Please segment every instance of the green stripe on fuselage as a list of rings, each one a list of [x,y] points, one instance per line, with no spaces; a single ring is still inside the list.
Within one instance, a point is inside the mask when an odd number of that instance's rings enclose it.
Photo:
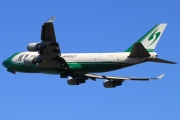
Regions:
[[[120,69],[131,65],[127,64],[118,63],[108,62],[69,62],[66,64],[68,64],[73,72],[81,72],[85,73],[94,72],[104,72]],[[59,71],[58,73],[57,68],[40,68],[35,65],[29,66],[26,65],[21,63],[22,64],[17,64],[16,62],[16,64],[11,62],[11,59],[9,59],[8,62],[8,67],[7,65],[8,69],[9,69],[13,70],[17,72],[32,73],[40,73],[55,74],[59,74]]]
[[[120,69],[131,65],[128,64],[117,63],[109,62],[77,62],[79,63],[75,62],[68,62],[68,64],[73,71],[84,72],[104,72]]]

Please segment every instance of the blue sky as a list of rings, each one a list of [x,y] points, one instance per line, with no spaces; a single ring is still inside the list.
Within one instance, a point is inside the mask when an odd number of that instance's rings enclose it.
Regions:
[[[2,61],[16,52],[27,51],[26,47],[28,43],[40,41],[40,37],[41,25],[52,16],[56,16],[54,23],[56,34],[56,38],[60,45],[61,51],[65,53],[75,52],[115,52],[124,51],[155,25],[158,23],[169,23],[160,41],[155,50],[160,58],[162,58],[180,63],[179,52],[180,52],[179,43],[180,37],[179,33],[180,29],[180,17],[179,13],[180,9],[180,2],[176,0],[150,0],[128,0],[124,1],[116,0],[53,0],[49,1],[45,0],[30,1],[18,0],[1,1],[1,17],[0,22],[1,30],[0,34],[2,43],[0,48],[1,54],[0,61]],[[103,74],[119,76],[155,77],[163,73],[166,74],[163,79],[157,81],[141,82],[130,81],[124,82],[122,86],[114,89],[107,89],[103,88],[103,81],[99,80],[95,82],[89,81],[79,86],[69,86],[66,79],[62,79],[57,75],[33,74],[18,73],[14,75],[10,73],[2,66],[0,68],[1,73],[0,86],[0,120],[61,120],[110,120],[133,120],[157,120],[161,119],[166,120],[180,120],[180,95],[179,64],[173,65],[153,63],[145,63],[120,70],[104,73]]]

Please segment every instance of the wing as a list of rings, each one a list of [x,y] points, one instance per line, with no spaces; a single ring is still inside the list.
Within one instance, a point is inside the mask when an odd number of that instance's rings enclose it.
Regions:
[[[55,32],[54,31],[53,22],[55,18],[56,17],[53,17],[51,18],[46,22],[42,25],[41,36],[42,41],[56,41]]]
[[[58,42],[56,42],[56,38],[54,29],[53,22],[55,18],[56,17],[53,17],[51,18],[46,22],[42,25],[41,34],[41,38],[42,42],[41,43],[41,47],[43,47],[43,49],[41,49],[40,54],[43,55],[61,55],[60,50],[60,48]]]
[[[123,77],[117,76],[119,77],[115,76],[109,76],[94,74],[89,73],[85,74],[78,74],[77,72],[76,76],[74,73],[74,77],[72,74],[70,79],[69,77],[68,80],[69,81],[67,81],[69,85],[78,85],[84,83],[85,83],[86,80],[89,79],[96,81],[94,80],[99,79],[105,79],[103,84],[105,88],[116,88],[114,87],[122,85],[122,83],[126,80],[136,80],[147,81],[151,79],[158,80],[156,79],[160,79],[165,75],[163,74],[159,76],[154,78],[150,78],[136,77]]]
[[[89,74],[85,74],[83,75],[93,80],[96,80],[98,78],[99,79],[103,79],[117,81],[133,80],[140,80],[145,81],[153,79],[154,80],[160,79],[166,74],[163,74],[155,78],[149,78],[135,77],[124,77],[110,76],[101,75],[95,74],[91,74],[87,73]]]
[[[122,85],[122,81],[123,82],[126,80],[139,80],[146,81],[151,79],[158,80],[156,79],[160,79],[165,75],[163,74],[155,78],[148,78],[134,77],[120,77],[112,76],[108,76],[93,74],[85,74],[83,75],[87,78],[93,79],[91,80],[96,80],[97,78],[100,79],[105,79],[105,80],[103,84],[105,88],[116,88],[114,87]]]
[[[58,72],[65,72],[70,71],[70,68],[64,59],[64,58],[61,57],[61,54],[59,44],[60,43],[56,42],[56,38],[54,29],[53,22],[55,18],[56,17],[51,17],[49,20],[42,25],[41,34],[41,40],[43,40],[39,43],[38,43],[37,47],[40,55],[36,58],[39,59],[38,67],[43,68],[56,68],[60,71]]]

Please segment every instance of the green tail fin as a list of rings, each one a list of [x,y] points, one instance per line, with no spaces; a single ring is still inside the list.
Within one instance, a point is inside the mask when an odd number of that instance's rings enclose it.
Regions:
[[[158,24],[156,25],[142,37],[135,43],[141,43],[145,48],[148,52],[153,52],[159,40],[165,29],[167,25],[168,24]],[[125,52],[131,52],[133,47],[133,44],[132,46],[128,48]]]

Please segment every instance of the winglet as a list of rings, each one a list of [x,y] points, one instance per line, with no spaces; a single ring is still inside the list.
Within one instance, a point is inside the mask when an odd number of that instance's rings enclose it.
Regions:
[[[55,16],[54,16],[50,18],[47,22],[53,22],[55,18]]]
[[[156,78],[159,79],[163,78],[165,74],[163,74],[159,76]]]

